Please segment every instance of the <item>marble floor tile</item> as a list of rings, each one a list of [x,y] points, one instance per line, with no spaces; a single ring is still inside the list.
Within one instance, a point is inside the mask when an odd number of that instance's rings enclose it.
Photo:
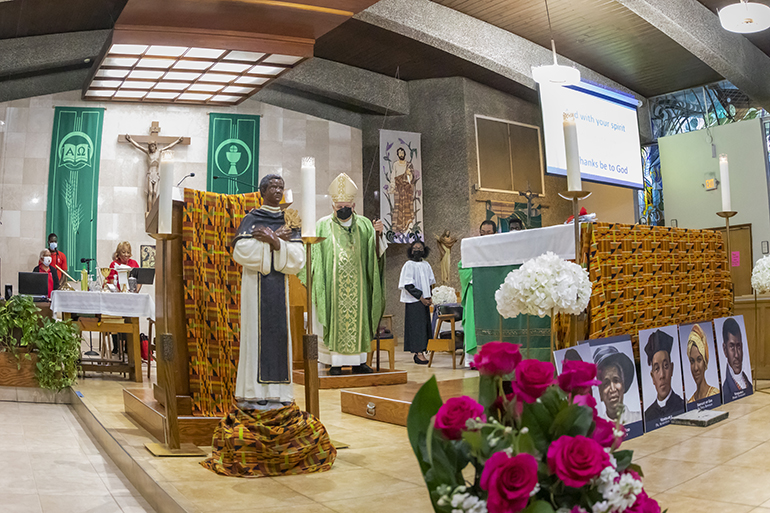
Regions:
[[[2,511],[5,513],[42,513],[42,507],[38,495],[34,494],[24,494],[6,493],[4,492],[1,499],[2,503]]]
[[[398,492],[369,496],[363,499],[347,499],[324,502],[323,505],[338,513],[358,513],[364,510],[368,513],[389,513],[395,511],[397,507],[402,511],[407,511],[411,513],[433,513],[433,508],[426,488],[416,488],[411,490],[405,490]]]
[[[761,441],[717,438],[707,438],[706,435],[690,439],[673,446],[654,453],[656,457],[674,460],[693,462],[717,464],[723,463],[740,455],[761,444]]]
[[[752,506],[741,505],[696,498],[666,492],[652,497],[658,501],[662,511],[668,510],[672,513],[746,513],[753,510]]]
[[[697,463],[660,458],[654,455],[635,460],[641,466],[644,472],[644,487],[648,494],[651,494],[663,492],[698,476],[716,467],[717,463]]]
[[[721,465],[699,476],[673,488],[668,491],[674,494],[700,499],[707,498],[711,500],[749,506],[759,506],[770,499],[770,487],[766,484],[770,483],[770,470],[753,469],[749,477],[743,468],[724,465]]]
[[[86,495],[63,495],[53,494],[51,495],[40,495],[40,501],[43,513],[123,513],[121,508],[112,496],[108,494],[90,496]]]
[[[417,488],[422,485],[403,481],[367,469],[363,469],[352,472],[337,472],[333,469],[329,472],[305,475],[301,480],[291,478],[295,476],[275,477],[270,480],[280,483],[313,500],[322,503],[337,500],[360,498],[376,495],[383,490],[395,492]]]

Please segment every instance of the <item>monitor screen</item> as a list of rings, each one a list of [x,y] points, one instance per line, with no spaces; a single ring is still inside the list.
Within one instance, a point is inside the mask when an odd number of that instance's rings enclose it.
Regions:
[[[133,268],[128,275],[131,277],[135,277],[137,280],[137,284],[143,284],[150,285],[153,283],[155,274],[155,268]]]
[[[540,87],[540,94],[546,153],[547,173],[566,176],[566,156],[563,123],[563,114],[567,112],[575,115],[578,139],[581,179],[589,181],[634,188],[643,188],[642,160],[637,117],[637,100],[632,96],[582,81],[579,85],[566,87],[552,86]]]
[[[18,285],[19,295],[44,296],[48,296],[48,273],[30,272],[19,272]]]

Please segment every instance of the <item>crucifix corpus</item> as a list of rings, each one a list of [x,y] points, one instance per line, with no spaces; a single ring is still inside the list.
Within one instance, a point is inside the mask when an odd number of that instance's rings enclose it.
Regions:
[[[150,211],[152,205],[158,194],[158,185],[160,178],[160,165],[163,153],[169,150],[179,144],[190,145],[190,137],[168,137],[159,135],[161,129],[158,121],[153,121],[150,128],[150,136],[144,136],[118,135],[118,143],[129,143],[147,155],[148,162],[147,179],[147,198],[146,213]],[[160,146],[160,144],[165,144],[165,146]]]

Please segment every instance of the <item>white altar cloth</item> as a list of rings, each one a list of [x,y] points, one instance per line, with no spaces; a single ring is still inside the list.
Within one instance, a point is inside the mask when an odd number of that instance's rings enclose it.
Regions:
[[[70,291],[54,290],[51,297],[51,309],[56,316],[62,313],[93,314],[98,314],[125,317],[131,317],[155,319],[155,307],[153,299],[149,294],[137,293],[118,293],[83,291]]]
[[[574,226],[569,224],[489,235],[461,239],[461,256],[463,268],[488,267],[517,265],[551,251],[561,258],[574,261],[575,255]]]

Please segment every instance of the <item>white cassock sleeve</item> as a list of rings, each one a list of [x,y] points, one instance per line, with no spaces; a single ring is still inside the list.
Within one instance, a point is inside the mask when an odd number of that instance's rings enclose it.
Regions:
[[[407,285],[416,285],[415,281],[414,272],[414,266],[412,261],[407,261],[402,268],[399,281],[398,288],[403,291]]]

